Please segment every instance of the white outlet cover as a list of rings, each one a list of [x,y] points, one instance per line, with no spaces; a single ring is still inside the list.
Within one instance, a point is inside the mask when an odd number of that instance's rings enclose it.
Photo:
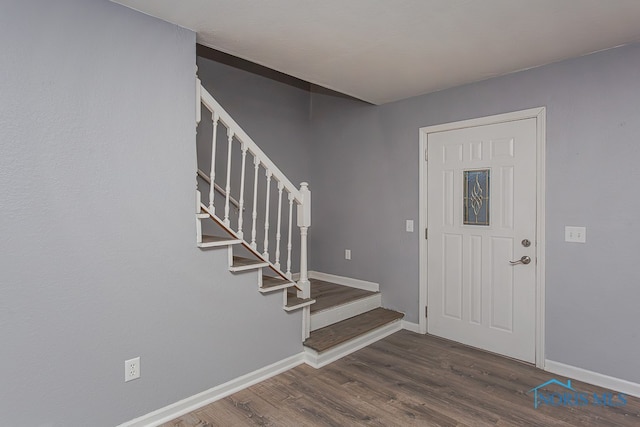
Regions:
[[[345,259],[347,260],[351,260],[351,250],[347,249],[345,249]]]
[[[140,378],[140,356],[135,358],[131,359],[125,361],[125,382]]]
[[[572,226],[565,226],[565,242],[582,243],[586,243],[586,227]]]

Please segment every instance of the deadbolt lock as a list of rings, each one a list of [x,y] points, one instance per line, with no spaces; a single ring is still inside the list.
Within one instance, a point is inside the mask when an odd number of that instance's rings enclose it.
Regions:
[[[530,247],[531,245],[531,244],[530,240],[526,239],[523,239],[521,243],[523,247]]]

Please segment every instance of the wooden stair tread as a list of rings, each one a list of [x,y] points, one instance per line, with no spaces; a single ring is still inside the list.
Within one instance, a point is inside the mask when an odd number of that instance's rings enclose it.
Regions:
[[[363,298],[378,294],[378,292],[374,292],[341,285],[325,281],[314,279],[310,279],[311,289],[311,297],[316,299],[316,303],[311,307],[311,313],[321,311],[333,307],[342,305]]]
[[[235,241],[236,239],[229,237],[216,236],[208,235],[203,235],[202,238],[202,243],[213,243],[220,242]]]
[[[398,312],[382,308],[377,308],[370,311],[317,330],[312,332],[307,340],[304,341],[304,346],[308,347],[320,353],[359,336],[392,322],[403,318],[405,314]]]
[[[233,266],[235,267],[252,266],[250,265],[264,264],[265,262],[261,260],[257,259],[244,258],[244,257],[237,256],[233,256]]]
[[[279,277],[267,276],[263,276],[262,279],[262,288],[270,288],[283,285],[286,284],[290,284],[291,286],[295,286],[293,282],[285,279],[277,278]]]

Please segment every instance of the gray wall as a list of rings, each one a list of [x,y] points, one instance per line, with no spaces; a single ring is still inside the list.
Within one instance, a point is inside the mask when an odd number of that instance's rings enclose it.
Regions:
[[[225,250],[201,251],[195,247],[194,208],[194,100],[195,34],[104,0],[4,0],[0,5],[0,170],[0,409],[2,425],[55,426],[112,426],[144,414],[301,351],[299,314],[287,315],[281,308],[281,294],[263,296],[256,291],[256,273],[232,275],[225,270]],[[141,356],[141,379],[123,383],[124,359]]]
[[[197,59],[198,73],[203,85],[222,106],[295,185],[309,180],[310,149],[311,145],[310,128],[310,94],[308,90],[264,76],[199,56]],[[226,137],[222,142],[226,144]]]
[[[418,322],[419,265],[418,252],[420,233],[404,233],[404,219],[419,219],[419,127],[543,106],[547,106],[547,232],[546,321],[547,358],[640,383],[640,346],[637,329],[640,320],[638,275],[635,262],[640,225],[637,219],[640,201],[636,198],[640,155],[640,45],[631,45],[510,75],[376,107],[320,94],[313,95],[313,116],[312,181],[314,185],[314,216],[312,248],[314,268],[322,271],[380,282],[385,306],[405,311],[409,321]],[[564,225],[582,225],[587,227],[587,244],[564,243]],[[344,248],[353,249],[353,261],[343,260]]]

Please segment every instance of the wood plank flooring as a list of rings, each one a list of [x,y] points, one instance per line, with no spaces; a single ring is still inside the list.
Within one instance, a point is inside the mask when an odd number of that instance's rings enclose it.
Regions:
[[[163,425],[163,427],[302,426],[554,426],[588,426],[623,427],[640,425],[640,399],[628,397],[626,406],[616,408],[599,406],[565,407],[542,406],[534,410],[533,396],[527,391],[552,378],[565,382],[566,378],[547,373],[532,366],[430,336],[400,331],[372,345],[318,370],[302,365]],[[607,390],[572,380],[572,386],[580,392],[601,394]]]
[[[398,312],[382,308],[377,308],[370,311],[311,332],[310,337],[304,341],[304,345],[315,350],[320,353],[373,330],[392,322],[401,319],[404,315]]]
[[[311,289],[311,298],[316,299],[316,303],[311,306],[311,313],[313,313],[324,310],[328,308],[351,302],[355,300],[377,294],[374,292],[353,288],[315,279],[310,279]]]

